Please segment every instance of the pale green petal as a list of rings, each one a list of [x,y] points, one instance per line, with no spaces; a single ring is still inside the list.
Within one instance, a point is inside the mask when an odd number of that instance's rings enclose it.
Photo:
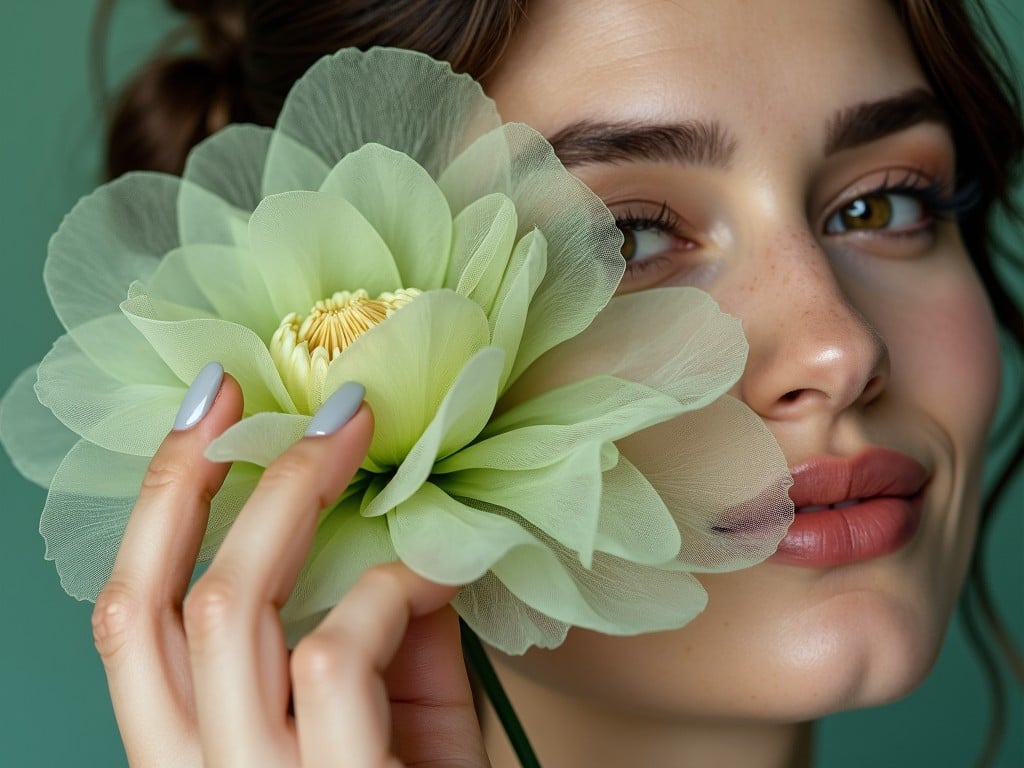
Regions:
[[[502,192],[514,200],[518,216],[518,237],[538,228],[547,240],[547,272],[533,300],[512,378],[548,349],[582,331],[613,295],[625,267],[620,250],[622,237],[604,203],[581,182],[565,170],[544,138],[526,125],[509,123],[480,138],[451,164],[438,181],[454,213],[484,194]]]
[[[651,565],[663,564],[677,556],[680,550],[681,541],[680,532],[674,518],[650,482],[626,458],[620,457],[616,465],[602,473],[601,511],[594,549],[631,561]]]
[[[391,543],[385,517],[366,518],[358,513],[358,499],[350,499],[334,508],[322,518],[317,529],[312,547],[290,598],[282,610],[281,617],[286,624],[291,624],[334,606],[365,570],[374,565],[396,560],[397,556]]]
[[[494,308],[489,318],[492,330],[493,343],[507,351],[506,363],[500,384],[504,390],[518,364],[523,337],[529,316],[531,303],[545,275],[547,266],[547,243],[539,230],[532,230],[519,241],[510,260],[509,268],[501,284]]]
[[[793,519],[793,506],[787,492],[792,482],[781,448],[759,417],[740,401],[725,396],[699,411],[690,412],[619,442],[620,451],[647,477],[675,517],[683,538],[679,561],[693,571],[728,571],[753,565],[772,555]]]
[[[382,323],[360,337],[330,364],[323,389],[325,398],[346,381],[359,381],[366,389],[366,400],[373,409],[376,427],[368,458],[380,467],[398,467],[433,419],[443,399],[469,359],[489,343],[486,317],[475,303],[450,291],[440,290],[423,294]]]
[[[253,214],[250,223],[250,234],[254,263],[269,291],[274,311],[281,318],[292,311],[306,316],[316,301],[328,298],[336,292],[363,289],[373,296],[402,287],[399,274],[387,246],[371,225],[351,203],[337,196],[318,192],[285,192],[265,199]]]
[[[366,52],[347,49],[318,61],[299,79],[286,100],[277,123],[278,133],[308,148],[329,167],[348,154],[369,143],[378,143],[407,154],[436,178],[456,154],[478,136],[502,123],[491,101],[469,75],[453,75],[449,65],[413,51],[377,48]],[[279,143],[276,136],[268,156],[267,181],[273,191],[280,191],[273,178],[288,165],[277,157]]]
[[[94,600],[109,577],[129,514],[134,504],[150,459],[106,451],[83,440],[76,444],[67,455],[54,476],[40,523],[40,531],[46,542],[46,559],[55,561],[62,585],[68,594],[80,600]]]
[[[302,438],[311,420],[311,416],[268,412],[261,412],[245,418],[234,424],[210,443],[205,452],[206,459],[219,462],[241,461],[267,467],[289,447]]]
[[[342,197],[352,204],[386,243],[401,276],[401,287],[429,290],[442,287],[452,240],[452,216],[444,196],[428,173],[407,155],[378,144],[369,144],[349,154],[337,163],[320,188],[323,194]]]
[[[413,570],[434,582],[454,585],[467,583],[479,578],[511,549],[522,546],[539,547],[544,546],[522,527],[510,519],[468,506],[453,499],[433,484],[426,483],[410,498],[387,514],[388,525],[397,555]]]
[[[599,521],[601,490],[601,444],[590,443],[583,445],[558,462],[532,470],[506,471],[495,469],[469,469],[435,477],[435,482],[452,497],[473,499],[512,510],[564,545],[578,552],[581,563],[588,566],[593,554]]]
[[[283,318],[274,308],[264,278],[256,267],[251,251],[220,245],[189,245],[168,254],[146,287],[150,296],[198,308],[204,312],[250,328],[265,340],[271,338]]]
[[[39,375],[35,390],[40,402],[71,430],[99,446],[112,451],[140,456],[152,456],[171,427],[185,391],[185,386],[178,382],[172,384],[124,381],[102,371],[83,352],[68,334],[59,338],[39,366]]]
[[[566,638],[570,625],[552,618],[530,607],[510,592],[506,586],[492,573],[488,572],[481,578],[462,588],[451,604],[474,632],[490,645],[508,654],[523,654],[529,647],[554,648],[560,645]]]
[[[505,398],[515,402],[556,385],[597,374],[608,374],[640,382],[674,397],[686,408],[697,409],[711,402],[727,391],[738,379],[744,368],[747,346],[739,320],[720,311],[709,294],[694,288],[669,287],[615,297],[586,331],[564,343],[533,365],[510,389]]]
[[[211,502],[209,519],[197,560],[206,563],[212,559],[242,507],[254,490],[262,474],[262,470],[251,465],[240,463],[231,467],[222,486]]]
[[[296,412],[295,406],[284,386],[264,342],[251,330],[230,322],[213,318],[198,318],[179,320],[161,320],[161,311],[167,307],[140,292],[122,304],[122,309],[134,325],[143,333],[166,364],[182,381],[192,382],[200,370],[210,361],[219,361],[224,369],[238,380],[243,390],[246,414],[264,411]]]
[[[444,286],[476,301],[489,316],[515,245],[517,218],[513,202],[501,193],[484,196],[468,206],[454,219],[451,257],[448,263]]]
[[[265,161],[272,130],[263,126],[232,124],[206,139],[191,150],[186,163],[178,206],[182,242],[246,246],[248,242],[248,218],[263,196],[261,189]]]
[[[415,494],[431,473],[436,459],[454,452],[474,439],[484,427],[492,412],[497,393],[498,379],[503,368],[504,354],[498,348],[486,347],[474,355],[466,364],[445,396],[435,416],[389,481],[369,503],[364,503],[362,513],[367,516],[384,514]]]
[[[603,443],[616,440],[652,425],[676,417],[682,409],[675,400],[643,385],[608,376],[596,376],[542,394],[519,405],[491,420],[482,434],[480,441],[437,463],[434,472],[441,473],[477,468],[492,468],[512,471],[537,468],[552,464],[587,443]]]
[[[36,381],[36,367],[34,366],[20,373],[0,401],[0,441],[17,470],[29,480],[45,488],[49,486],[60,463],[69,450],[77,443],[80,437],[67,428],[45,407],[41,405],[33,389]]]
[[[176,202],[180,181],[174,177],[150,173],[132,173],[121,177],[81,199],[67,216],[51,240],[44,275],[48,292],[58,317],[69,330],[94,318],[115,313],[133,281],[147,279],[157,267],[160,257],[178,245]]]

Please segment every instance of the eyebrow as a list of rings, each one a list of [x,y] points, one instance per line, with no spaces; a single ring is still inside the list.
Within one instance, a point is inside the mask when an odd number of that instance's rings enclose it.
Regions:
[[[878,101],[862,103],[840,111],[828,124],[825,146],[825,156],[873,142],[921,123],[931,122],[948,125],[948,116],[934,95],[923,89],[914,89],[904,93]]]
[[[701,165],[726,168],[735,152],[735,141],[723,127],[715,121],[689,120],[675,123],[649,124],[633,122],[608,122],[584,120],[570,124],[548,139],[561,162],[568,167],[590,164],[646,161],[655,162],[674,162],[689,165]]]

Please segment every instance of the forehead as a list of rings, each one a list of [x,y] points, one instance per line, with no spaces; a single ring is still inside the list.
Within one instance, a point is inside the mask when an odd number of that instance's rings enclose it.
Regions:
[[[574,0],[531,0],[527,5],[528,15],[486,85],[506,120],[523,120],[548,135],[583,116],[590,118],[670,119],[708,115],[729,125],[739,136],[769,124],[799,127],[823,122],[838,109],[927,85],[890,3],[880,0]]]

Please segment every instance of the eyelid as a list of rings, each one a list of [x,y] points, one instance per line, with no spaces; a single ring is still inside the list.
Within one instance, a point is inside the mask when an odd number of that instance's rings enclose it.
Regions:
[[[841,192],[833,197],[822,209],[817,226],[818,231],[826,234],[826,224],[845,207],[859,198],[875,195],[892,194],[904,194],[927,198],[929,189],[936,195],[953,199],[956,195],[948,181],[942,177],[931,174],[919,167],[902,166],[873,171],[863,175],[843,188]],[[924,199],[928,214],[934,214],[931,203],[936,201]]]

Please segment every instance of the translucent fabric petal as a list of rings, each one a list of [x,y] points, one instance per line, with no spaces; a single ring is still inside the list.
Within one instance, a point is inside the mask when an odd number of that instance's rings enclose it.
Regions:
[[[451,255],[448,264],[443,286],[475,300],[489,316],[515,244],[517,221],[514,203],[504,195],[498,193],[485,196],[467,206],[453,221]]]
[[[63,425],[45,406],[41,405],[34,391],[37,372],[34,366],[25,370],[16,378],[0,401],[0,441],[17,470],[30,481],[45,488],[49,487],[55,472],[66,454],[79,441],[79,436]]]
[[[501,386],[504,391],[520,356],[519,351],[530,313],[531,302],[546,273],[547,263],[547,242],[538,230],[533,230],[519,241],[512,256],[490,316],[493,343],[506,350],[506,364],[502,375]]]
[[[522,344],[512,374],[513,379],[543,353],[583,330],[612,297],[625,267],[620,250],[623,238],[608,210],[597,196],[576,178],[566,172],[545,138],[524,124],[506,124],[483,136],[452,162],[438,180],[455,214],[481,195],[500,192],[511,198],[516,204],[519,237],[536,228],[542,232],[547,242],[547,272],[535,295],[525,327]]]
[[[100,370],[81,350],[68,334],[60,337],[40,364],[36,393],[40,401],[67,427],[84,438],[107,450],[141,456],[152,456],[171,427],[186,388],[179,383],[174,386],[159,384],[124,382]]]
[[[284,135],[304,146],[331,167],[340,158],[371,142],[404,152],[436,178],[456,154],[471,143],[474,138],[502,124],[493,103],[469,75],[453,75],[449,65],[416,52],[374,48],[366,52],[346,49],[318,61],[296,82],[284,104],[276,128],[278,135]],[[268,158],[268,174],[272,177],[278,166],[276,140],[271,146]]]
[[[615,465],[602,473],[601,509],[598,529],[595,540],[595,550],[607,553],[623,559],[652,566],[661,565],[677,557],[681,544],[680,529],[673,516],[655,489],[639,470],[623,457],[619,457]]]
[[[266,156],[273,131],[269,128],[253,125],[232,124],[203,141],[190,151],[185,167],[178,204],[181,238],[182,243],[218,244],[243,247],[248,245],[248,218],[262,198],[262,181]]]
[[[675,397],[685,408],[700,408],[722,395],[739,379],[745,365],[747,346],[739,320],[720,311],[710,295],[696,289],[671,287],[651,290],[616,297],[584,332],[564,343],[536,363],[515,383],[505,397],[510,402],[517,402],[551,386],[597,374],[608,374],[639,382]]]
[[[480,441],[437,463],[435,472],[444,473],[474,468],[489,468],[513,471],[543,467],[556,462],[586,443],[603,443],[616,440],[652,425],[676,417],[682,409],[674,399],[642,385],[608,376],[596,376],[542,394],[491,420],[481,435]]]
[[[480,510],[459,502],[429,482],[423,484],[412,496],[387,514],[388,525],[396,552],[410,568],[432,581],[454,585],[467,583],[479,578],[511,549],[522,546],[539,547],[544,546],[521,526],[507,518]]]
[[[133,281],[146,279],[155,271],[160,257],[179,245],[176,210],[176,202],[180,180],[174,177],[150,173],[131,173],[121,177],[81,199],[67,216],[51,240],[44,275],[48,293],[58,317],[69,331],[94,318],[115,313]]]
[[[779,445],[758,416],[738,400],[725,396],[708,406],[619,441],[619,449],[649,480],[675,517],[683,538],[678,560],[694,571],[729,571],[755,564],[772,555],[793,519],[793,505],[787,494],[792,481]]]
[[[362,515],[371,516],[383,514],[412,497],[429,476],[438,457],[450,454],[473,440],[483,428],[491,414],[497,393],[498,379],[503,368],[504,354],[498,348],[486,347],[475,354],[466,364],[446,394],[434,417],[393,475],[368,504],[363,504]]]
[[[237,379],[243,390],[246,413],[269,411],[297,412],[295,406],[284,386],[264,342],[251,329],[216,318],[198,318],[175,320],[162,319],[163,310],[169,308],[144,294],[137,294],[122,304],[124,313],[143,334],[171,370],[183,381],[191,382],[202,368],[213,359],[220,362],[226,371]]]
[[[522,654],[533,645],[542,648],[555,648],[563,643],[571,625],[554,619],[532,608],[514,595],[493,573],[487,572],[483,577],[463,587],[452,601],[452,605],[472,630],[491,645],[509,654]]]
[[[310,553],[306,560],[293,593],[281,612],[282,621],[289,625],[333,606],[368,567],[381,563],[394,561],[397,557],[391,542],[385,517],[364,518],[358,511],[359,500],[350,498],[326,513],[319,523]]]
[[[147,291],[151,296],[198,308],[229,321],[251,328],[263,339],[270,339],[284,317],[275,310],[262,274],[254,268],[252,252],[239,248],[221,245],[190,245],[171,252],[163,260],[155,275],[147,284]]]
[[[219,462],[242,461],[264,467],[268,466],[289,447],[302,438],[311,420],[311,416],[268,412],[261,412],[245,418],[234,424],[210,443],[205,452],[206,459]]]
[[[128,517],[139,491],[150,458],[110,452],[82,440],[69,451],[54,476],[40,523],[40,531],[46,542],[46,559],[55,561],[61,584],[67,593],[80,600],[94,600],[109,577]]]
[[[358,210],[387,246],[397,267],[400,278],[398,286],[429,290],[442,287],[452,241],[452,214],[442,193],[428,173],[407,155],[378,144],[369,144],[347,155],[337,163],[321,186],[321,194],[342,197]],[[401,205],[395,205],[395,199],[402,200]]]
[[[240,462],[231,467],[222,486],[211,501],[209,518],[197,560],[201,563],[211,561],[240,510],[255,488],[262,474],[262,469]]]
[[[379,467],[398,467],[432,420],[446,394],[470,358],[489,343],[486,317],[475,303],[450,291],[440,290],[423,294],[382,323],[361,336],[330,364],[324,386],[325,397],[347,381],[358,381],[366,388],[366,400],[374,410],[375,430],[369,453],[370,460]]]
[[[338,196],[317,192],[285,192],[265,199],[253,214],[250,223],[250,236],[254,264],[268,289],[275,314],[281,319],[290,312],[306,315],[315,303],[340,291],[364,289],[372,296],[401,288],[401,278],[386,244],[373,227],[351,203]]]
[[[601,445],[585,444],[557,462],[533,470],[505,471],[494,469],[469,469],[435,477],[435,482],[450,496],[477,500],[512,510],[567,547],[578,552],[582,564],[589,566],[593,554],[599,522],[601,490]]]

